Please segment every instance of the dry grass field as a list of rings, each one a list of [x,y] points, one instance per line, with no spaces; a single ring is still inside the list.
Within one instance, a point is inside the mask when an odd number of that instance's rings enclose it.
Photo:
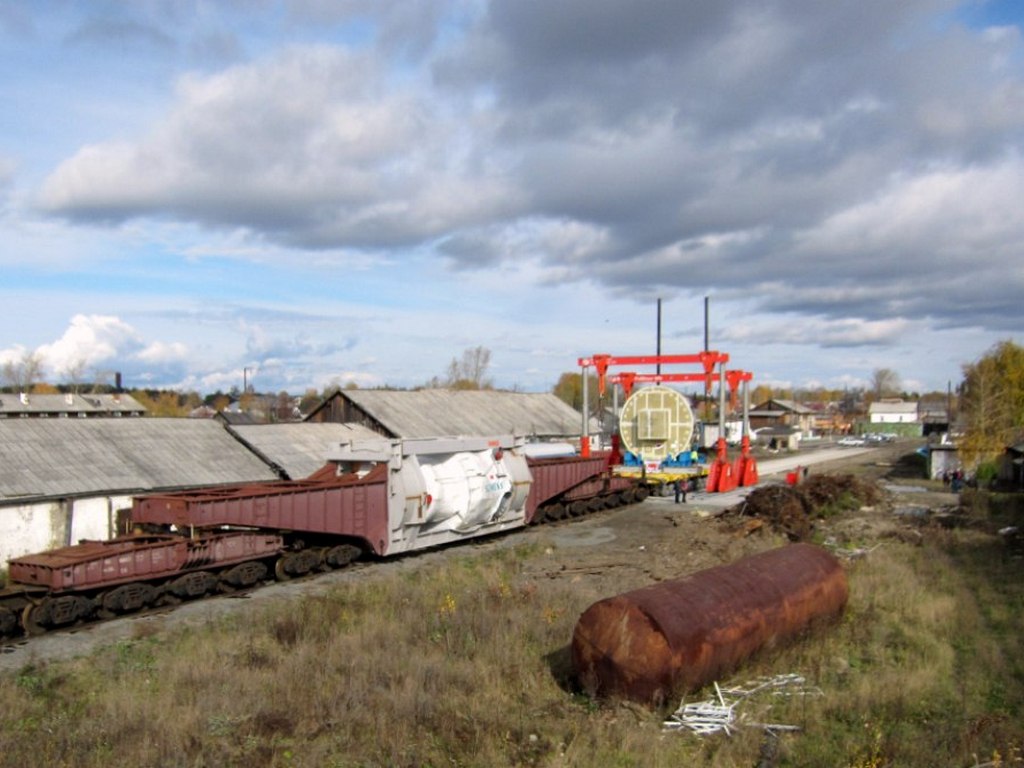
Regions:
[[[574,689],[567,647],[577,618],[596,599],[660,579],[675,577],[787,541],[770,523],[754,528],[738,516],[704,517],[656,499],[546,530],[534,529],[500,541],[380,566],[318,594],[248,606],[198,626],[137,622],[131,634],[81,658],[64,661],[33,659],[0,677],[0,766],[437,766],[847,766],[851,768],[1024,765],[1024,563],[996,531],[1023,520],[1016,499],[966,493],[963,513],[937,522],[929,516],[895,514],[891,494],[867,502],[846,496],[813,519],[812,540],[863,555],[846,560],[852,594],[842,622],[756,657],[725,684],[785,673],[800,674],[821,693],[813,696],[753,696],[741,706],[748,721],[790,724],[799,729],[773,735],[755,726],[707,737],[662,729],[668,712],[623,702],[591,700]],[[872,462],[856,469],[864,479],[893,470]],[[689,695],[688,702],[714,695],[706,690]]]

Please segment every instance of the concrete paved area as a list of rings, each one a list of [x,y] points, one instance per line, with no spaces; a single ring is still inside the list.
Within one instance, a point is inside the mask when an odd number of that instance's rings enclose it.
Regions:
[[[758,462],[759,485],[785,482],[785,474],[799,467],[808,467],[837,460],[850,458],[874,450],[869,447],[833,447],[785,455]],[[723,493],[708,493],[701,491],[687,494],[687,506],[695,511],[704,510],[715,511],[731,507],[741,502],[754,487],[742,487]],[[667,504],[674,505],[674,495],[663,497],[650,497],[648,501],[655,504]]]

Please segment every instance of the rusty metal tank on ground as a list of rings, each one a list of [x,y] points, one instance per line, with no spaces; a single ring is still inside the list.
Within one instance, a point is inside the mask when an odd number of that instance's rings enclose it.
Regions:
[[[822,548],[807,544],[795,544],[745,558],[729,565],[711,568],[678,580],[664,582],[594,603],[583,613],[577,623],[572,640],[572,660],[579,684],[591,695],[617,696],[658,705],[677,695],[700,688],[737,668],[746,659],[760,649],[793,638],[816,622],[840,616],[848,599],[848,585],[842,566],[834,556]]]

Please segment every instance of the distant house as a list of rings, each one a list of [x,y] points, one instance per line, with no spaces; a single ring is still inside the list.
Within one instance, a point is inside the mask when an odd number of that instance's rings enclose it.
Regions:
[[[221,410],[213,412],[212,417],[228,425],[259,425],[277,423],[297,423],[302,421],[302,414],[294,398],[264,395],[252,395],[233,401]]]
[[[805,436],[812,434],[815,414],[812,409],[787,399],[771,399],[752,408],[749,413],[750,426],[752,430],[760,430],[765,428],[788,427],[794,427],[796,431]]]
[[[145,415],[146,409],[129,394],[39,394],[25,393],[13,394],[1,393],[0,398],[0,418],[81,418],[104,417],[139,417]]]
[[[961,468],[957,446],[949,443],[930,444],[927,451],[928,465],[928,476],[932,479],[938,479],[948,475]]]
[[[483,390],[428,389],[412,391],[355,389],[338,391],[307,416],[306,421],[357,424],[387,437],[414,438],[445,436],[486,436],[504,434],[516,434],[540,440],[561,440],[578,438],[582,433],[582,417],[580,413],[551,393],[536,394]]]
[[[83,538],[107,539],[119,532],[118,511],[131,506],[132,496],[148,492],[276,480],[277,476],[263,460],[213,420],[157,418],[0,418],[0,565],[12,557],[74,543]]]
[[[842,411],[837,403],[828,402],[808,403],[808,408],[812,411],[811,428],[814,433],[824,435],[845,434],[851,432],[852,424],[850,417]]]
[[[918,405],[918,412],[919,420],[922,425],[922,431],[924,435],[948,433],[951,428],[951,420],[949,410],[945,402],[930,402],[920,401]]]
[[[1007,447],[1001,459],[998,471],[998,479],[1005,488],[1015,490],[1024,490],[1024,442]]]
[[[907,402],[900,399],[884,399],[870,404],[868,413],[870,424],[894,424],[919,423],[918,402]]]
[[[793,426],[781,425],[763,428],[757,432],[757,443],[773,451],[779,450],[786,451],[794,451],[799,450],[801,434],[798,428]]]

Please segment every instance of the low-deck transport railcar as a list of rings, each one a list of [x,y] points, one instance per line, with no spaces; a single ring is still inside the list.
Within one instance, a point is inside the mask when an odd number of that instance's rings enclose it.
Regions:
[[[609,454],[577,455],[567,446],[531,445],[516,436],[487,438],[380,439],[342,443],[331,449],[326,465],[307,479],[138,496],[128,515],[128,532],[108,541],[88,541],[10,560],[7,585],[0,593],[0,636],[30,635],[211,594],[249,588],[271,578],[282,580],[344,566],[361,557],[391,557],[643,500],[648,490],[634,479],[615,475],[609,466]]]

